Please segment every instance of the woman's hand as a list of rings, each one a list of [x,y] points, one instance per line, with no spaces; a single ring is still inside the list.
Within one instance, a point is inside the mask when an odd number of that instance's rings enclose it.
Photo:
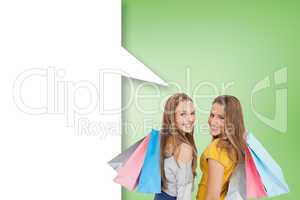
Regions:
[[[205,200],[219,200],[220,198],[224,174],[224,167],[217,161],[213,159],[208,159],[208,177],[207,190]]]

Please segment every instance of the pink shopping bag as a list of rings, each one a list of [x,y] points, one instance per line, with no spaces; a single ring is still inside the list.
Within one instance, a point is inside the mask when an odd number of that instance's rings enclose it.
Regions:
[[[150,133],[149,135],[145,137],[145,138],[127,161],[124,166],[123,166],[118,170],[118,174],[114,179],[115,182],[125,187],[130,190],[134,190],[138,182],[138,179],[143,165],[146,152],[150,136]]]
[[[267,195],[265,188],[263,184],[260,176],[257,170],[253,159],[251,155],[250,151],[247,146],[245,153],[245,164],[246,182],[246,188],[247,198],[259,198],[266,197]]]

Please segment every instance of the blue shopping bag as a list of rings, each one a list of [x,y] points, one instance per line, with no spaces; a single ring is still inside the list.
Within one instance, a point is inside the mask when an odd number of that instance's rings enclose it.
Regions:
[[[289,192],[289,188],[285,180],[281,169],[279,165],[274,161],[270,155],[265,149],[260,142],[256,139],[252,133],[248,133],[247,139],[247,143],[254,161],[257,169],[261,177],[263,183],[265,187],[268,197],[271,197],[287,193]]]
[[[161,191],[161,185],[160,164],[160,136],[159,131],[152,129],[148,146],[143,165],[139,179],[137,190],[138,192],[149,193],[160,193]]]

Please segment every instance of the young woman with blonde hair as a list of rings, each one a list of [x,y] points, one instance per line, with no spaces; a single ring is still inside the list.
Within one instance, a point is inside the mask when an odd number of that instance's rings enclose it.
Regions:
[[[227,95],[217,97],[213,102],[210,115],[208,121],[211,137],[212,135],[212,141],[204,151],[200,158],[200,167],[202,171],[202,177],[198,187],[197,200],[224,200],[228,190],[230,176],[238,163],[244,159],[244,148],[246,144],[245,137],[246,132],[241,105],[239,101],[236,97]]]
[[[169,98],[166,103],[164,109],[160,139],[161,139],[160,155],[161,175],[162,179],[161,183],[162,187],[162,192],[155,195],[154,200],[191,200],[192,196],[194,178],[196,174],[197,155],[197,151],[194,139],[194,127],[196,118],[195,114],[195,110],[192,99],[184,93],[177,93]]]

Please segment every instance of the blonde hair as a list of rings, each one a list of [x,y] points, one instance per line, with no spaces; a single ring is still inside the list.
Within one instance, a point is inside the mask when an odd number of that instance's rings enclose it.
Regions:
[[[244,159],[244,149],[246,145],[245,136],[246,129],[244,124],[242,108],[240,102],[236,97],[228,95],[222,95],[215,98],[212,104],[217,103],[224,106],[225,119],[224,132],[220,135],[216,137],[220,138],[217,146],[226,150],[229,154],[230,159],[234,162],[237,163]]]

